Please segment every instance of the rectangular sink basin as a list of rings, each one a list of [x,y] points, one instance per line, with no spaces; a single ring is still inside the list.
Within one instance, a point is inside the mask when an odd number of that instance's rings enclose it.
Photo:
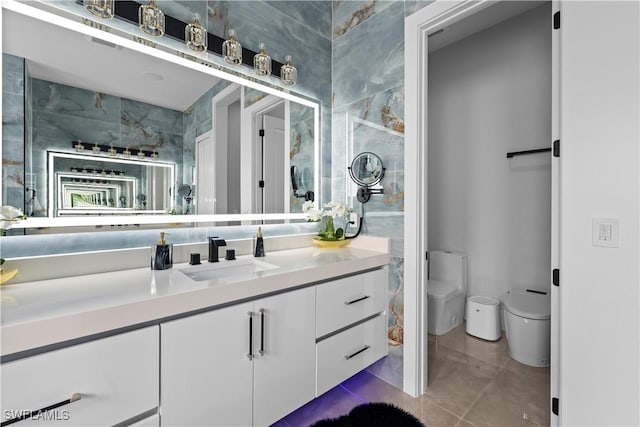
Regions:
[[[223,260],[217,263],[205,263],[201,265],[185,268],[178,270],[194,281],[201,281],[230,279],[239,280],[260,277],[262,272],[279,268],[278,266],[266,262],[253,259],[240,259],[231,261]]]

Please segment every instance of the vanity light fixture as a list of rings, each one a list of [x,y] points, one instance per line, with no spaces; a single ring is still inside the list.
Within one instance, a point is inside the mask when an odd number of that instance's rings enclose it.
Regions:
[[[141,5],[138,11],[139,25],[141,30],[150,35],[157,37],[164,35],[165,31],[165,18],[164,14],[155,4],[155,0],[149,0],[148,5]]]
[[[291,64],[292,60],[291,55],[287,55],[285,59],[286,63],[281,67],[281,80],[283,84],[290,85],[295,85],[297,82],[297,69]]]
[[[86,10],[92,14],[101,18],[105,19],[109,19],[113,18],[114,14],[114,0],[83,0],[83,5]]]
[[[234,29],[229,29],[229,39],[223,42],[222,49],[222,53],[225,61],[230,64],[234,65],[238,65],[242,63],[242,46],[236,39],[236,33]]]
[[[259,47],[259,52],[254,56],[253,61],[254,69],[257,74],[263,76],[269,76],[272,71],[271,58],[265,51],[265,44],[260,42]]]
[[[192,50],[198,52],[202,52],[207,50],[208,44],[208,34],[206,30],[200,23],[198,14],[195,14],[193,22],[189,24],[185,27],[185,41],[188,47]]]
[[[80,152],[84,151],[84,146],[80,140],[78,140],[76,144],[75,143],[74,148],[76,152]]]

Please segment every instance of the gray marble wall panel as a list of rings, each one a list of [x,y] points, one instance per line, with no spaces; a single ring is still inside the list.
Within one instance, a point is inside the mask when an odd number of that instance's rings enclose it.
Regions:
[[[2,123],[3,127],[2,138],[2,177],[4,189],[2,200],[2,205],[9,205],[25,210],[25,190],[24,173],[25,169],[24,152],[24,129],[25,117],[24,100],[25,82],[24,78],[25,68],[23,59],[11,55],[3,54],[2,81]]]
[[[200,24],[206,27],[207,5],[207,1],[197,0],[156,0],[156,5],[166,14],[187,23],[191,23],[193,20],[195,15],[197,13]]]
[[[308,191],[313,191],[316,177],[313,174],[315,154],[314,149],[314,123],[313,110],[309,107],[294,103],[290,103],[290,114],[291,120],[290,149],[289,159],[291,166],[296,166],[298,181],[298,194],[303,194]],[[293,189],[290,183],[291,192],[290,201],[290,212],[302,212],[302,203],[304,203],[304,198],[296,197],[293,193]]]
[[[332,34],[333,38],[337,38],[343,35],[352,29],[363,23],[386,8],[392,5],[395,1],[359,0],[353,0],[347,1],[341,0],[333,1],[333,21]]]
[[[388,306],[389,310],[388,321],[388,338],[393,345],[403,344],[404,306],[404,284],[403,280],[404,272],[404,258],[391,256],[390,260],[389,273]]]
[[[303,1],[269,1],[268,4],[301,23],[312,29],[324,37],[330,39],[331,37],[332,5],[331,1],[323,0],[305,0]]]
[[[404,5],[401,1],[395,3],[381,11],[371,18],[334,40],[333,51],[333,108],[343,106],[385,90],[402,85],[404,77]]]
[[[335,1],[334,5],[333,26],[333,62],[332,179],[332,194],[334,198],[342,196],[352,204],[356,212],[366,211],[362,232],[366,235],[388,237],[391,241],[391,258],[389,288],[389,341],[400,345],[403,340],[403,314],[404,196],[404,19],[410,8],[413,12],[421,6],[415,3],[362,1],[351,2]],[[386,169],[381,185],[383,189],[383,195],[373,195],[368,203],[361,205],[355,198],[356,187],[346,171],[354,156],[363,151],[370,151],[380,155]]]
[[[320,100],[327,105],[330,101],[331,73],[331,40],[321,35],[307,26],[263,1],[209,1],[208,28],[210,32],[226,39],[229,28],[236,29],[238,41],[246,48],[257,51],[260,43],[265,43],[267,53],[276,60],[284,63],[285,55],[291,55],[298,72],[298,83],[296,89]],[[304,2],[287,2],[292,10],[304,7]]]

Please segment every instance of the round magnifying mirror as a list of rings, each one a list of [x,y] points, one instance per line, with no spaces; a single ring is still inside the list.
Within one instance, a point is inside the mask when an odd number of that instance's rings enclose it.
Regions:
[[[385,169],[379,156],[370,152],[362,152],[355,157],[349,169],[349,172],[351,177],[355,183],[362,187],[370,187],[380,182],[383,178]]]

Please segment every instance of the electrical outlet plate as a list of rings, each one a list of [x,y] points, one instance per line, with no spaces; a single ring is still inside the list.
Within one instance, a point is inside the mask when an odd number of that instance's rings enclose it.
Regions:
[[[607,247],[615,248],[619,247],[619,220],[616,218],[593,218],[592,223],[592,246]]]

